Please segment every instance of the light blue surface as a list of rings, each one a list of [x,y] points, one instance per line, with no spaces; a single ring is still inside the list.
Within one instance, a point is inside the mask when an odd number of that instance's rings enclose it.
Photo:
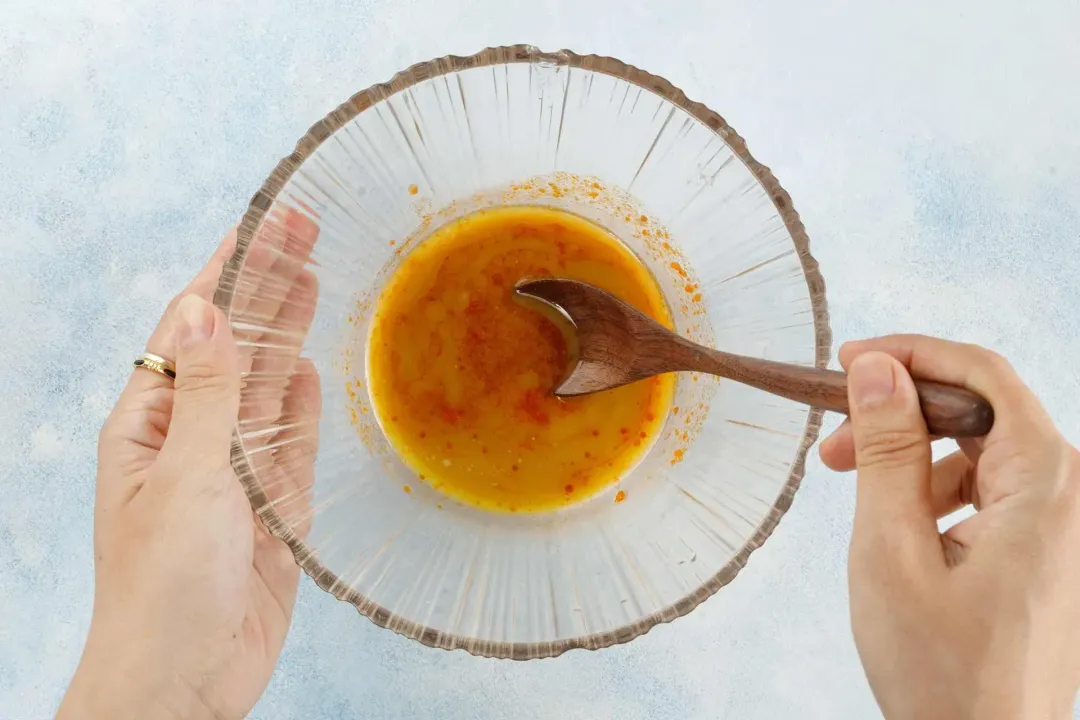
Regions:
[[[96,432],[166,301],[197,270],[271,168],[310,124],[351,94],[416,61],[513,42],[613,55],[666,77],[725,116],[791,194],[823,267],[836,340],[895,331],[920,331],[987,344],[1010,356],[1073,442],[1080,442],[1080,44],[1080,4],[1067,0],[1029,4],[910,2],[633,3],[610,1],[345,0],[187,3],[158,0],[7,0],[0,23],[0,605],[0,719],[49,718],[78,659],[92,598],[91,512]],[[860,718],[878,715],[850,638],[844,565],[853,505],[853,478],[831,475],[813,458],[793,509],[735,582],[689,616],[624,646],[524,665],[426,649],[375,627],[304,579],[293,630],[256,718],[779,718]]]

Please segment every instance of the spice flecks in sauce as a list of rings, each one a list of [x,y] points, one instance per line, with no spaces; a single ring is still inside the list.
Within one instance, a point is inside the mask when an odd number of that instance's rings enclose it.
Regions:
[[[433,486],[458,499],[489,510],[546,511],[592,496],[620,478],[644,454],[662,425],[673,395],[673,376],[654,378],[596,395],[562,400],[550,394],[573,360],[564,332],[545,315],[520,303],[512,289],[525,278],[557,276],[581,280],[608,290],[668,326],[671,321],[654,279],[636,257],[608,232],[581,217],[550,208],[517,206],[486,210],[468,215],[439,230],[405,257],[379,298],[373,318],[368,357],[371,396],[385,433],[404,461]],[[552,193],[564,188],[551,184]]]
[[[690,264],[657,217],[643,209],[632,196],[593,177],[558,172],[511,183],[500,189],[457,199],[436,209],[419,194],[411,205],[419,223],[408,236],[397,239],[375,285],[383,286],[383,279],[391,277],[414,247],[430,236],[431,229],[477,210],[516,205],[555,203],[573,210],[580,210],[612,228],[649,262],[680,319],[680,332],[690,339],[706,345],[715,343],[707,318],[704,298],[695,302],[692,297],[702,290]],[[369,338],[377,297],[369,290],[355,296],[346,328],[347,340],[338,359],[331,364],[341,373],[348,395],[345,410],[362,444],[386,464],[394,451],[371,411],[371,392],[364,368],[367,352],[357,352]],[[679,398],[683,414],[696,405],[698,412],[688,429],[690,440],[684,440],[678,428],[669,426],[657,442],[665,455],[674,449],[673,444],[684,449],[694,442],[707,415],[708,401],[717,385],[715,381],[701,382],[680,383]],[[558,186],[564,197],[553,199],[549,193],[551,181]],[[670,266],[676,262],[685,276]],[[404,483],[416,478],[410,478],[396,476]],[[482,447],[483,454],[498,452]]]

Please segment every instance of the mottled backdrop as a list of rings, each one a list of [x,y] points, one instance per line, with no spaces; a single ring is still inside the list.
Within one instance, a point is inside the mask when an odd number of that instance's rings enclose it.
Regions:
[[[353,93],[418,60],[515,42],[613,55],[668,78],[724,115],[790,191],[823,267],[836,340],[904,329],[986,343],[1011,357],[1074,442],[1080,441],[1080,44],[1080,5],[1075,0],[870,3],[853,0],[746,2],[627,2],[623,0],[291,0],[192,2],[161,0],[4,0],[0,25],[0,710],[3,720],[50,717],[77,660],[92,605],[91,507],[96,432],[162,307],[202,263],[275,163],[312,122]],[[849,635],[844,563],[853,506],[853,478],[827,473],[814,458],[791,512],[734,583],[687,617],[622,647],[524,665],[426,649],[380,629],[304,580],[293,630],[256,718],[781,718],[858,718],[878,716]]]

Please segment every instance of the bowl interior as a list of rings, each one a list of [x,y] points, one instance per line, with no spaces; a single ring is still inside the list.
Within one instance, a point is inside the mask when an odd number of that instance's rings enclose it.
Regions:
[[[801,477],[805,453],[817,434],[820,412],[739,385],[690,374],[678,378],[674,407],[656,444],[619,486],[626,500],[614,502],[615,488],[557,513],[500,515],[455,503],[420,481],[395,456],[372,413],[365,362],[371,310],[382,286],[409,249],[443,224],[483,207],[537,203],[578,213],[613,231],[648,265],[662,287],[679,333],[733,352],[808,365],[826,363],[830,342],[822,281],[789,198],[723,120],[662,80],[612,59],[516,46],[424,63],[357,95],[314,126],[256,194],[241,226],[237,251],[224,270],[215,301],[226,310],[245,359],[245,380],[232,460],[257,512],[318,584],[378,622],[427,644],[501,657],[532,658],[623,642],[690,610],[732,578],[786,510]]]

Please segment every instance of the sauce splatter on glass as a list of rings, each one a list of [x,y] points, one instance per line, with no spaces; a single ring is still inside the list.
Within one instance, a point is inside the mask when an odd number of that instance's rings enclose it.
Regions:
[[[657,284],[642,263],[612,235],[584,218],[551,208],[520,206],[480,211],[441,228],[408,255],[391,278],[376,304],[369,344],[368,365],[373,407],[392,445],[421,479],[454,498],[491,511],[532,512],[556,509],[589,497],[616,482],[638,461],[659,433],[673,396],[674,376],[661,376],[596,395],[560,400],[550,393],[574,360],[567,330],[517,299],[512,289],[521,280],[555,275],[588,282],[615,294],[667,326],[672,323]]]

